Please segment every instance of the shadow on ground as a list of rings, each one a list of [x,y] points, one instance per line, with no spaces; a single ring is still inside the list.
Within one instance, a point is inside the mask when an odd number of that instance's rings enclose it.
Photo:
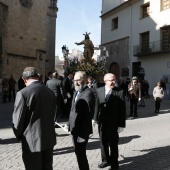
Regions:
[[[165,146],[167,147],[162,147],[154,148],[146,150],[140,150],[141,154],[144,153],[143,155],[131,157],[124,157],[123,155],[119,155],[125,160],[120,161],[120,170],[134,169],[135,166],[136,170],[152,169],[157,170],[163,170],[165,168],[170,166],[170,146]],[[133,151],[135,151],[134,149]],[[137,152],[139,152],[138,150]]]
[[[21,143],[17,141],[16,138],[10,138],[8,139],[0,139],[0,145],[12,144],[17,143]]]

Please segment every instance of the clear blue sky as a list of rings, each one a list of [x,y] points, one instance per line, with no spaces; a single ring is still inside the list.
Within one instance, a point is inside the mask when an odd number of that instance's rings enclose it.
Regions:
[[[90,32],[90,38],[93,42],[94,46],[99,45],[100,45],[101,35],[101,17],[100,19],[101,13],[101,1],[103,0],[58,0],[57,7],[58,5],[59,10],[57,14],[56,25],[56,45],[55,54],[57,55],[61,55],[62,53],[61,47],[64,45],[68,46],[69,50],[76,49],[83,51],[83,45],[79,46],[76,45],[75,42],[79,42],[85,39],[83,33],[88,32]]]

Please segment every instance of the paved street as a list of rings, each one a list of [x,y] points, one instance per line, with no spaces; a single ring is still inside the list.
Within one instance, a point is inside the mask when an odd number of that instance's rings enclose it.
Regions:
[[[154,114],[154,99],[145,99],[146,107],[138,107],[139,118],[135,119],[127,119],[127,126],[125,130],[120,134],[119,151],[120,156],[119,158],[120,166],[120,170],[170,170],[170,104],[170,100],[163,100],[161,107],[160,114]],[[24,167],[21,156],[21,147],[20,143],[17,143],[13,134],[11,127],[11,118],[13,107],[13,103],[0,103],[0,170],[4,170],[8,169],[13,170],[23,170]],[[53,165],[55,170],[76,170],[78,169],[75,155],[73,149],[72,145],[71,136],[60,128],[56,128],[56,132],[58,133],[57,140],[57,144],[54,149],[54,161]],[[91,170],[97,170],[100,162],[100,153],[99,140],[97,130],[97,125],[94,128],[94,135],[90,138],[89,143],[87,149],[87,154]],[[129,114],[129,101],[126,102],[127,106],[127,114]],[[60,124],[65,124],[62,120]],[[104,170],[108,169],[108,167],[103,169]]]

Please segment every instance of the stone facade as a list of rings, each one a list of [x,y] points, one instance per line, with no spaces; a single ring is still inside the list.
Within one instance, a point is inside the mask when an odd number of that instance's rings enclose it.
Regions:
[[[13,78],[18,79],[21,74],[23,69],[28,66],[32,66],[36,67],[39,72],[45,76],[49,71],[54,70],[55,66],[55,37],[56,17],[52,17],[48,15],[50,11],[48,7],[50,6],[50,0],[40,0],[36,1],[30,0],[33,6],[27,7],[21,4],[19,0],[0,0],[0,79],[5,75],[9,77],[11,73],[15,77]]]

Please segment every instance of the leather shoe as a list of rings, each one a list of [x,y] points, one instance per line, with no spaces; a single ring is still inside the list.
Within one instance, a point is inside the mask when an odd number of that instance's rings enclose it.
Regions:
[[[110,165],[106,162],[102,162],[102,163],[98,165],[98,168],[104,168]]]

